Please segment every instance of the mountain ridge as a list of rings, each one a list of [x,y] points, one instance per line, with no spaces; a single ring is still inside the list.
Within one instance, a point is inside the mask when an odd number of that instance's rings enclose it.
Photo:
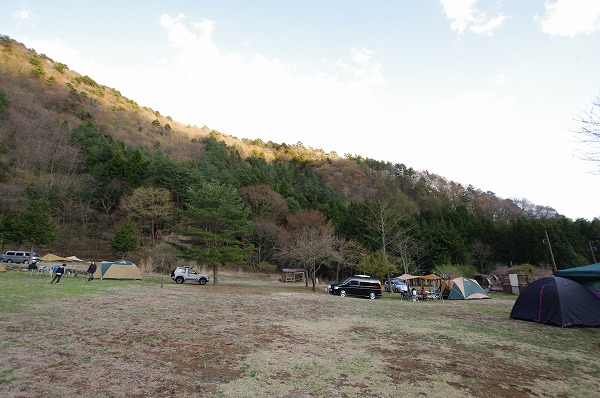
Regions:
[[[125,182],[115,179],[101,182],[98,165],[90,166],[90,156],[99,161],[93,147],[82,151],[82,145],[97,145],[101,140],[117,159],[135,155],[142,166],[159,155],[174,159],[177,164],[193,167],[207,162],[207,152],[214,163],[209,169],[217,174],[230,173],[226,178],[241,187],[270,181],[270,188],[287,200],[291,213],[311,207],[322,211],[333,221],[337,229],[350,235],[359,233],[349,220],[353,207],[382,198],[388,198],[414,222],[426,224],[431,216],[453,228],[451,218],[456,216],[442,213],[466,211],[482,222],[513,223],[519,218],[560,222],[565,218],[550,207],[533,204],[526,199],[505,199],[471,186],[465,186],[428,171],[415,170],[409,166],[347,154],[342,157],[336,153],[305,146],[299,141],[295,144],[264,142],[260,139],[237,138],[207,127],[185,125],[125,97],[116,89],[97,83],[92,77],[80,75],[63,64],[24,46],[6,36],[0,36],[0,187],[8,196],[0,200],[0,215],[23,212],[33,195],[56,200],[55,217],[63,228],[58,239],[60,251],[84,251],[109,253],[108,238],[125,216],[118,203],[122,196],[130,194],[138,182]],[[109,188],[105,197],[88,198],[85,189],[104,196],[97,187]],[[87,129],[87,133],[78,135],[88,143],[74,141],[73,132]],[[463,252],[473,237],[459,236]],[[88,223],[100,231],[89,232],[85,228]],[[79,215],[68,213],[72,210],[80,211]],[[218,141],[227,146],[219,147]]]

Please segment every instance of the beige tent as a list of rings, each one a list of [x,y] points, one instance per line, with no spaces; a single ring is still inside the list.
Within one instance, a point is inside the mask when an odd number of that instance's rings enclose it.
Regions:
[[[419,284],[420,276],[416,276],[409,274],[406,273],[402,275],[397,278],[403,281],[409,286],[418,286]]]
[[[62,257],[49,253],[40,258],[40,261],[49,262],[62,262],[66,261],[66,259]]]
[[[397,278],[403,281],[415,279],[420,277],[418,276],[414,276],[406,273],[402,275]]]
[[[125,260],[121,260],[116,262],[103,262],[98,265],[94,278],[105,279],[135,279],[137,280],[142,279],[139,269],[133,262]]]
[[[66,261],[83,262],[83,260],[78,258],[79,257],[74,256],[70,256],[65,258]]]
[[[0,264],[0,272],[7,272],[7,271],[4,265],[2,264]]]
[[[441,283],[441,277],[437,275],[432,273],[424,276],[419,277],[422,279],[428,284],[436,288],[436,289],[440,287]]]

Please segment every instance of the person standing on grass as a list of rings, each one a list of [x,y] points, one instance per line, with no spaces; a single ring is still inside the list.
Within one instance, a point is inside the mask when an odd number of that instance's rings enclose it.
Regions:
[[[54,276],[50,283],[53,284],[56,280],[56,284],[58,284],[59,283],[62,276],[65,271],[66,264],[63,264],[57,267],[55,271]]]
[[[89,282],[93,281],[95,272],[96,272],[97,268],[97,266],[94,261],[92,261],[88,268],[87,272],[88,274],[88,280]]]

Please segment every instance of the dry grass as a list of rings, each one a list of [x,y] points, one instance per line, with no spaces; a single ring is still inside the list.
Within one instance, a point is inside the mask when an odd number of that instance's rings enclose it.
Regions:
[[[0,275],[0,397],[325,397],[541,397],[600,396],[600,370],[596,355],[600,347],[599,329],[563,329],[508,319],[514,301],[501,299],[472,302],[410,302],[393,299],[370,300],[338,297],[288,286],[275,281],[238,275],[221,275],[222,287],[167,284],[162,289],[158,280],[138,282],[102,281],[81,284],[81,279],[64,279],[60,286],[49,285],[46,278],[27,278],[17,271]]]

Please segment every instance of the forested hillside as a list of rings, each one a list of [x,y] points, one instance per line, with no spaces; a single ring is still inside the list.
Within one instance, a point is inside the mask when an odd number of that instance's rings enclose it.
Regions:
[[[382,277],[390,272],[484,273],[497,266],[528,264],[552,266],[545,233],[551,242],[558,269],[592,263],[592,248],[600,236],[600,220],[568,220],[549,207],[536,205],[524,199],[505,199],[471,186],[466,187],[434,174],[412,169],[409,165],[388,163],[351,154],[341,156],[298,144],[273,143],[232,137],[206,127],[186,126],[122,96],[117,89],[107,87],[4,36],[0,38],[0,234],[2,249],[31,246],[37,251],[99,259],[127,256],[144,265],[147,270],[163,272],[182,262],[195,261],[214,268],[229,263],[271,272],[283,267],[307,267],[311,277],[335,278],[358,270]]]

